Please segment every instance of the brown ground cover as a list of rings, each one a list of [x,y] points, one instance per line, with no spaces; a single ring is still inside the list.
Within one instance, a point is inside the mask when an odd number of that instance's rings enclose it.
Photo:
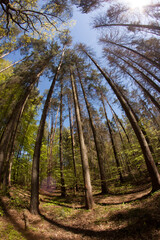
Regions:
[[[65,199],[60,197],[60,193],[57,191],[51,194],[45,192],[41,192],[40,199],[40,206],[41,216],[33,216],[27,209],[29,205],[29,192],[19,188],[11,188],[11,197],[9,198],[1,196],[0,201],[0,239],[3,240],[9,239],[10,240],[44,240],[79,240],[77,239],[92,240],[102,239],[109,240],[139,240],[143,239],[147,240],[160,240],[160,191],[150,195],[150,189],[149,185],[145,185],[141,186],[137,186],[127,191],[129,193],[104,195],[96,194],[94,196],[95,206],[93,210],[84,210],[84,198],[80,193],[76,196],[70,194]]]

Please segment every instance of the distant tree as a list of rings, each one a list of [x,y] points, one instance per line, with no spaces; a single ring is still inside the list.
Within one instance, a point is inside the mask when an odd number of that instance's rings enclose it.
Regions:
[[[109,119],[108,118],[105,106],[103,94],[101,88],[100,91],[100,97],[103,107],[104,114],[106,119],[107,125],[109,131],[109,135],[111,140],[113,150],[115,159],[116,161],[117,168],[119,176],[120,182],[123,183],[124,181],[121,170],[120,162],[118,156],[118,154],[114,138],[112,129],[110,123]]]
[[[151,153],[150,148],[142,131],[139,125],[135,116],[135,113],[130,108],[124,97],[119,90],[115,84],[107,75],[97,63],[93,58],[87,51],[84,46],[80,45],[80,50],[84,52],[91,60],[99,70],[113,90],[121,104],[129,120],[136,135],[142,150],[144,156],[148,171],[150,175],[152,183],[152,191],[155,191],[159,189],[160,187],[160,176],[158,172],[158,170],[155,164]]]
[[[53,167],[53,146],[55,138],[57,122],[58,120],[58,115],[60,106],[57,106],[57,104],[58,104],[56,99],[52,99],[51,104],[51,127],[49,143],[48,157],[47,170],[47,188],[51,187],[49,182],[52,175]],[[57,108],[55,120],[55,124],[54,121],[54,116],[53,118],[54,110]]]
[[[108,45],[109,44],[114,45],[123,49],[125,49],[132,53],[136,54],[137,56],[141,57],[145,60],[147,61],[158,69],[160,69],[159,63],[158,62],[153,60],[149,57],[134,49],[126,46],[122,44],[120,44],[109,39],[108,40],[108,35],[105,36],[107,37],[103,37],[100,39],[100,43],[101,42]]]
[[[61,90],[60,95],[60,134],[59,145],[60,167],[61,183],[61,196],[64,197],[66,196],[65,179],[64,181],[64,169],[63,152],[63,132],[62,130],[63,126],[62,127],[63,121],[63,115],[62,117],[63,111],[63,80],[61,77],[60,79]]]
[[[94,19],[93,26],[96,28],[104,28],[119,27],[117,28],[123,27],[127,27],[127,30],[135,32],[136,30],[141,31],[147,30],[147,32],[158,35],[160,30],[160,27],[158,21],[156,11],[157,13],[158,8],[156,9],[157,6],[153,4],[144,7],[143,17],[144,19],[145,17],[145,22],[141,17],[136,9],[131,12],[129,6],[126,5],[122,3],[111,3],[108,7],[108,8],[105,14],[101,14]],[[146,18],[146,14],[148,18]]]
[[[122,71],[130,76],[142,90],[145,94],[160,111],[160,106],[156,99],[152,96],[148,90],[135,78],[133,72],[132,74],[126,69],[128,69],[123,63],[122,67],[119,63],[118,64],[115,58],[113,58],[109,57],[111,62],[113,63],[111,64],[116,64]],[[129,66],[135,70],[135,71],[139,73],[139,71],[142,76],[143,74],[143,76],[147,82],[149,84],[156,90],[159,92],[160,92],[160,90],[159,86],[146,75],[137,68],[134,67],[131,63],[127,61],[123,58],[122,57],[117,55],[118,54],[113,53],[110,51],[107,52],[111,53],[115,56],[120,59],[124,62]]]

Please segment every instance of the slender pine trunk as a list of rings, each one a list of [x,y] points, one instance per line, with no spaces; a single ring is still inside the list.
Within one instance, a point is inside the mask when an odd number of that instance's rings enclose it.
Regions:
[[[84,140],[83,132],[82,128],[82,124],[80,115],[80,111],[78,102],[77,93],[76,95],[75,81],[73,75],[71,67],[70,69],[70,74],[72,87],[73,95],[74,102],[76,115],[78,132],[80,144],[80,148],[82,165],[84,181],[85,196],[86,208],[88,209],[92,209],[94,204],[92,192],[92,188],[91,183],[90,174],[88,160],[87,149]]]
[[[122,184],[124,181],[121,170],[121,168],[119,160],[117,151],[115,143],[113,136],[112,130],[110,124],[107,114],[104,102],[103,96],[101,93],[101,99],[102,103],[105,116],[106,117],[107,125],[108,128],[111,141],[114,154],[114,155],[116,162],[118,172],[120,181]]]
[[[62,127],[63,129],[62,123],[63,125],[62,121],[63,122],[62,118],[63,118],[62,114],[63,110],[63,85],[62,78],[60,82],[61,86],[60,101],[60,132],[59,147],[59,151],[60,167],[61,183],[61,196],[64,197],[66,196],[65,179],[64,181],[64,170],[63,155],[63,134],[62,129],[63,131]]]
[[[87,109],[89,117],[90,124],[92,131],[94,139],[97,155],[99,167],[101,180],[101,188],[102,194],[107,194],[108,192],[107,184],[106,179],[105,169],[104,164],[104,160],[102,156],[101,150],[101,146],[99,141],[98,138],[97,134],[93,120],[93,118],[91,112],[90,105],[87,98],[83,84],[78,68],[77,69],[78,75],[81,86]]]
[[[152,191],[155,191],[160,189],[160,176],[151,153],[150,148],[146,140],[145,136],[142,131],[135,117],[135,115],[128,105],[126,101],[117,88],[117,87],[114,83],[100,67],[92,57],[84,50],[83,50],[92,61],[99,70],[113,90],[120,102],[131,124],[136,135],[142,150],[146,164],[151,180],[152,184]]]
[[[73,122],[73,118],[72,105],[70,100],[69,102],[69,95],[68,97],[68,108],[69,114],[70,130],[71,137],[72,151],[73,165],[74,169],[75,183],[76,192],[77,191],[78,191],[77,175],[76,165],[75,156],[75,142],[74,135]]]
[[[23,113],[23,111],[24,109],[31,92],[34,86],[38,81],[40,76],[43,72],[51,58],[51,57],[47,59],[46,59],[44,64],[40,67],[39,73],[36,74],[31,77],[31,82],[29,86],[27,88],[25,92],[20,98],[13,110],[11,115],[7,123],[0,140],[0,182],[1,184],[2,180],[4,168],[5,161],[6,163],[9,161],[8,157],[11,156],[11,153],[14,143],[19,122]]]
[[[30,206],[30,210],[32,214],[39,214],[39,171],[40,157],[40,153],[42,142],[43,135],[44,131],[45,122],[49,106],[55,84],[56,81],[62,64],[64,53],[64,48],[62,54],[62,55],[54,77],[48,93],[47,96],[44,106],[41,118],[40,123],[38,130],[35,146],[34,151],[32,167],[31,187],[31,195]]]

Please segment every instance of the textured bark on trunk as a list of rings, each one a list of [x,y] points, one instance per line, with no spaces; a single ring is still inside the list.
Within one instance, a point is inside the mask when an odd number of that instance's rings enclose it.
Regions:
[[[50,144],[49,153],[48,160],[47,175],[47,188],[49,188],[49,182],[50,182],[49,180],[51,176],[52,170],[52,166],[53,168],[52,164],[53,158],[52,160],[53,156],[53,150],[52,152],[53,148],[53,145],[55,134],[57,122],[59,110],[59,107],[58,107],[56,115],[55,123],[54,130],[53,127],[53,116],[52,118],[51,129]]]
[[[73,165],[74,169],[75,183],[76,191],[78,191],[77,175],[76,167],[75,154],[75,141],[74,137],[73,122],[73,118],[72,105],[70,101],[69,100],[69,95],[68,98],[68,105],[69,117],[70,127],[71,141],[72,147],[72,151]]]
[[[2,177],[4,169],[4,165],[5,161],[6,163],[10,160],[8,159],[11,155],[11,153],[14,143],[16,134],[19,122],[28,99],[32,90],[34,86],[38,81],[40,76],[44,70],[50,59],[47,59],[44,65],[40,68],[39,73],[32,77],[30,85],[27,88],[24,94],[20,99],[14,108],[12,113],[4,130],[0,140],[0,184],[2,181]]]
[[[87,97],[85,91],[80,74],[78,68],[77,69],[78,75],[82,90],[86,105],[89,117],[90,124],[92,131],[94,139],[97,155],[99,167],[101,180],[101,188],[102,194],[107,194],[108,192],[107,184],[106,179],[105,169],[104,164],[104,160],[101,154],[101,147],[100,143],[98,139],[97,133],[95,128],[92,116],[90,108],[90,105],[87,99]]]
[[[135,115],[128,105],[126,101],[117,88],[117,87],[114,83],[106,74],[100,67],[92,57],[85,51],[84,51],[87,55],[93,62],[95,65],[99,70],[113,90],[120,102],[129,120],[136,135],[142,150],[146,164],[152,183],[152,191],[155,191],[160,189],[160,176],[157,168],[154,161],[148,144],[146,140],[145,136],[142,131],[139,125],[138,124],[137,120],[135,117]]]
[[[63,138],[62,127],[63,129],[62,123],[63,125],[62,121],[63,122],[62,118],[63,116],[62,117],[63,107],[63,83],[61,78],[61,86],[60,101],[60,133],[59,148],[60,163],[60,167],[61,183],[61,196],[64,197],[66,196],[66,190],[65,186],[64,173],[63,158]]]
[[[85,194],[86,208],[88,209],[92,209],[94,204],[92,192],[92,188],[91,183],[90,174],[88,160],[87,149],[84,140],[83,132],[82,128],[82,124],[80,115],[80,111],[78,102],[77,93],[76,95],[75,81],[73,75],[71,67],[70,70],[70,74],[72,87],[74,103],[75,107],[75,111],[76,115],[78,132],[80,144],[80,148],[82,165],[84,181]]]
[[[41,118],[40,123],[38,130],[35,146],[34,151],[32,167],[31,187],[31,195],[30,206],[30,210],[32,214],[39,214],[39,167],[40,157],[40,153],[42,142],[43,135],[44,131],[45,122],[47,114],[50,101],[57,78],[62,64],[64,53],[64,48],[63,50],[59,64],[54,77],[48,93],[47,96],[44,106]]]

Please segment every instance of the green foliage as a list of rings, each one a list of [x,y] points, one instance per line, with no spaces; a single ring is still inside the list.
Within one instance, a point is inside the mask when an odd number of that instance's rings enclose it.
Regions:
[[[3,217],[4,216],[4,212],[2,208],[2,206],[0,206],[0,217]]]
[[[8,224],[7,225],[4,229],[0,231],[0,238],[1,236],[3,240],[4,238],[10,240],[14,240],[12,239],[17,240],[25,240],[25,239],[22,235],[21,233],[16,230],[15,229],[13,226],[14,225]]]

